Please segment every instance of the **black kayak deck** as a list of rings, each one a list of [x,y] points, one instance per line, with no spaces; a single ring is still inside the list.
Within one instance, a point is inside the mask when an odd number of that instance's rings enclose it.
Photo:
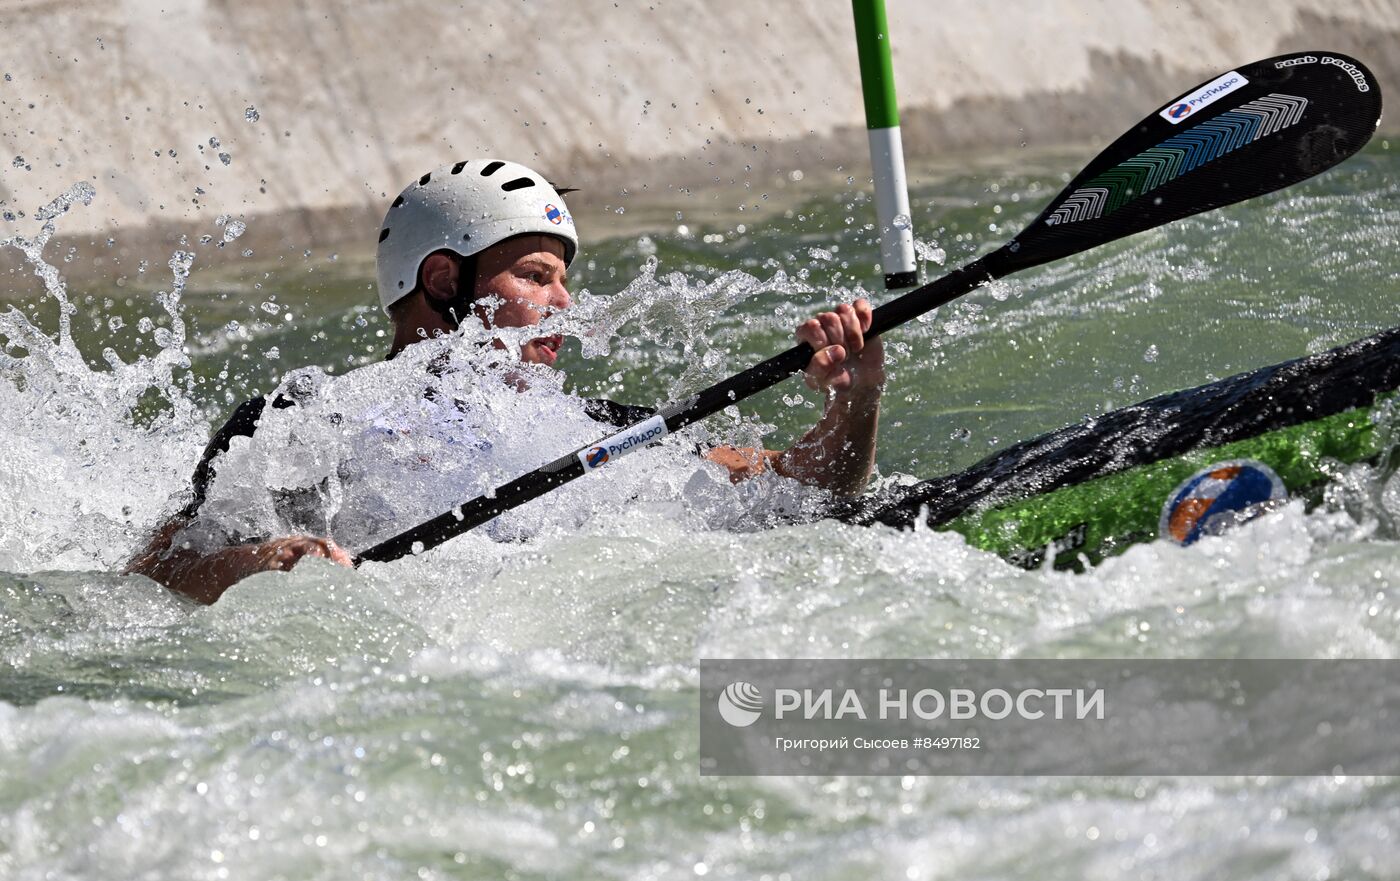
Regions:
[[[976,507],[994,507],[1202,449],[1219,446],[1372,404],[1377,396],[1400,388],[1400,328],[1393,328],[1325,352],[1258,369],[1187,390],[1165,394],[1013,445],[961,472],[841,502],[824,516],[859,525],[883,524],[901,528],[911,528],[922,513],[928,526],[940,527]]]

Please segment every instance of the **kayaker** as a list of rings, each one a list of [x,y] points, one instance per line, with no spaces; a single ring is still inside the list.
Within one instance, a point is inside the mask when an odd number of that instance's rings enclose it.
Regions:
[[[417,342],[454,332],[464,320],[477,321],[489,329],[531,327],[571,304],[566,272],[577,256],[579,237],[561,192],[540,175],[521,164],[496,160],[475,160],[448,165],[424,175],[393,200],[381,227],[376,261],[380,301],[394,328],[389,358]],[[703,457],[725,469],[736,483],[768,470],[839,495],[854,495],[863,488],[873,467],[884,360],[880,339],[864,337],[873,313],[867,300],[858,300],[818,314],[796,327],[795,336],[816,351],[805,370],[806,385],[827,397],[819,422],[789,449],[780,451],[722,446],[707,449]],[[305,557],[316,556],[349,566],[351,556],[327,535],[298,534],[241,543],[206,553],[176,539],[203,503],[220,456],[228,451],[231,438],[254,434],[267,402],[262,396],[243,403],[211,440],[194,474],[191,502],[163,526],[127,568],[203,602],[214,602],[229,586],[258,571],[289,570]],[[648,416],[648,409],[590,400],[586,412],[597,421],[621,427]],[[560,335],[530,338],[520,345],[519,360],[553,367],[559,355]],[[278,397],[273,407],[291,406],[292,402]]]

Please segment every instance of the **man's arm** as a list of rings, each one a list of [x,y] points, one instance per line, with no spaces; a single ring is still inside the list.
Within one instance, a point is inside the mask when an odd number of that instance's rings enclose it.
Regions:
[[[781,452],[719,446],[706,456],[729,469],[732,481],[739,482],[771,468],[781,475],[843,495],[859,494],[874,467],[880,398],[885,380],[883,350],[879,337],[865,338],[873,314],[869,302],[863,299],[817,316],[797,327],[796,339],[809,345],[815,352],[804,373],[807,386],[828,395],[824,411],[816,426],[789,449]]]
[[[217,459],[228,452],[233,437],[253,437],[267,401],[262,395],[239,404],[229,419],[211,438],[192,477],[192,497],[188,506],[165,523],[152,537],[146,546],[128,562],[123,574],[140,574],[203,603],[214,603],[231,584],[258,572],[290,570],[304,556],[319,556],[347,566],[352,565],[350,555],[328,539],[299,535],[258,543],[235,545],[206,554],[187,546],[172,546],[178,533],[190,523],[205,500],[214,477]],[[292,400],[279,395],[273,402],[273,408],[282,409],[295,405]]]
[[[123,573],[144,575],[171,589],[206,604],[213,603],[233,584],[257,572],[290,570],[304,557],[313,556],[325,558],[348,567],[353,565],[350,555],[329,539],[300,535],[251,544],[236,545],[205,554],[188,547],[171,547],[175,537],[188,522],[188,518],[177,516],[166,523],[152,538],[148,545],[129,562]]]

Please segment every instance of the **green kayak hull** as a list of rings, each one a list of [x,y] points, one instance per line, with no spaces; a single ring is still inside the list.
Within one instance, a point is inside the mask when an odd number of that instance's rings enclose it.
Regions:
[[[909,528],[917,523],[958,532],[972,544],[1025,567],[1085,568],[1134,544],[1162,539],[1186,546],[1299,497],[1315,498],[1338,466],[1376,459],[1389,445],[1389,414],[1400,380],[1400,329],[1393,329],[1332,350],[1153,399],[1029,440],[992,456],[963,472],[857,500],[830,514],[848,522]]]

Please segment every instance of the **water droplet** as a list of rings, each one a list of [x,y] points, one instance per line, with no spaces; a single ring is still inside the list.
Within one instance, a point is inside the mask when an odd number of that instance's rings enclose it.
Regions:
[[[275,303],[269,301],[265,301],[260,304],[260,308],[265,312],[272,315],[278,315],[282,308]]]
[[[907,230],[912,228],[912,219],[906,214],[901,213],[896,215],[892,220],[892,227],[898,230]]]
[[[246,230],[246,224],[238,220],[229,220],[224,228],[223,239],[224,244],[230,243],[242,235]]]
[[[1159,349],[1155,344],[1151,344],[1144,353],[1143,360],[1150,363],[1154,362],[1158,359],[1159,353]]]
[[[209,146],[216,149],[220,147],[221,143],[217,137],[211,136],[208,141]]]
[[[950,432],[949,439],[965,443],[971,440],[971,433],[969,429],[960,427]]]
[[[250,105],[245,111],[245,120],[250,123],[256,123],[260,118],[260,113],[255,107]]]
[[[173,253],[167,265],[170,267],[175,278],[179,283],[187,278],[195,258],[194,253],[178,250]]]
[[[230,154],[221,151],[218,155],[219,159],[223,165],[228,166],[231,164],[231,158]]]
[[[946,260],[946,253],[944,249],[931,242],[926,242],[916,239],[914,243],[916,253],[919,259],[932,262],[938,265],[943,265]]]
[[[110,331],[115,332],[121,329],[124,325],[124,321],[122,317],[118,316],[113,316],[109,318],[108,325]]]

